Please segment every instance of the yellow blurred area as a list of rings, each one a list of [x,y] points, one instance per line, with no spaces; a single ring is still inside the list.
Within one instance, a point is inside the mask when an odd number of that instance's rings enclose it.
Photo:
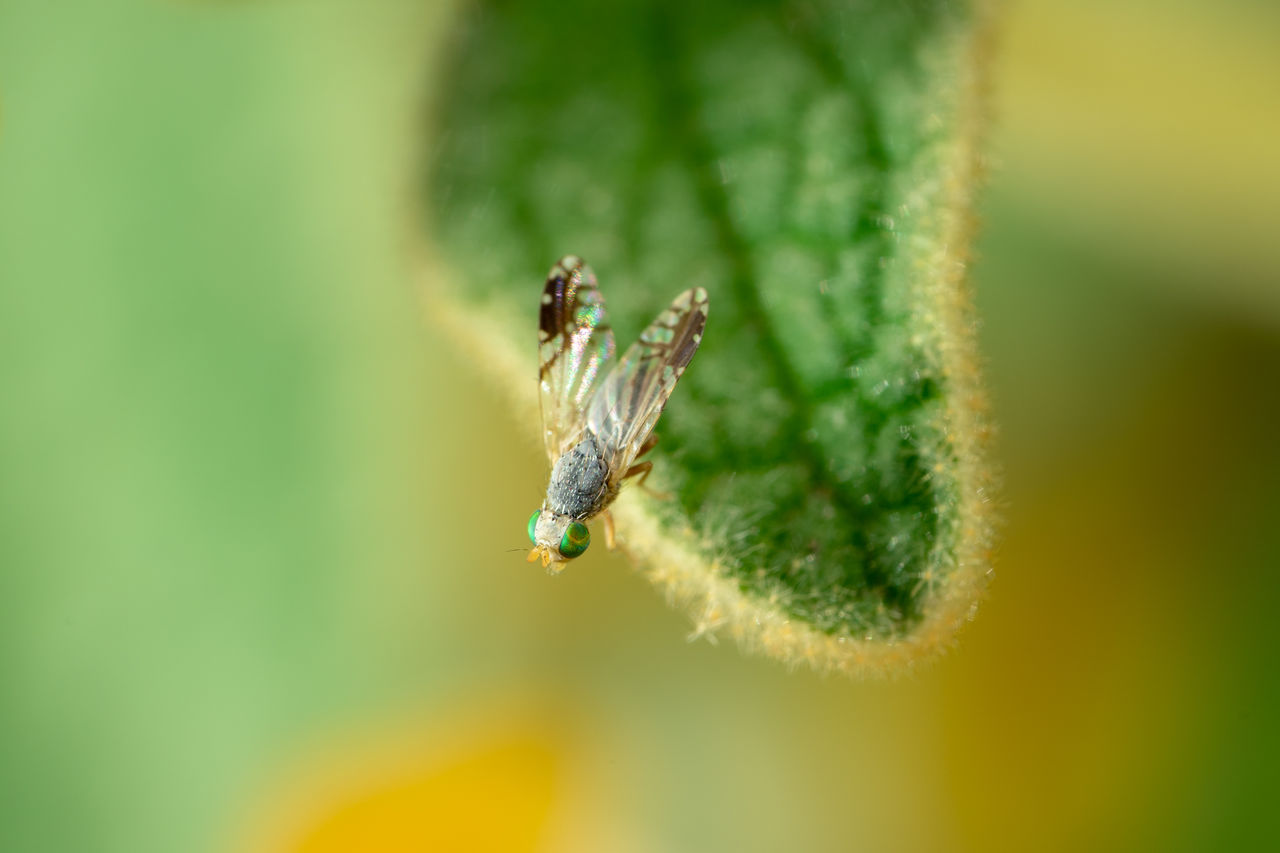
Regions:
[[[511,851],[557,849],[651,850],[625,810],[628,783],[609,774],[609,766],[629,757],[627,745],[601,741],[617,732],[548,697],[494,694],[483,698],[457,696],[426,723],[414,712],[326,740],[310,759],[288,768],[265,787],[258,813],[232,848],[253,851],[415,851],[424,850]]]
[[[1280,555],[1280,258],[1272,234],[1280,207],[1280,15],[1273,3],[1027,0],[1010,4],[993,68],[992,170],[975,278],[1006,481],[1006,534],[989,600],[947,659],[891,682],[853,683],[785,669],[704,640],[618,557],[598,552],[555,579],[524,563],[524,522],[546,483],[532,424],[518,421],[484,369],[451,351],[420,312],[415,249],[425,92],[450,82],[440,54],[452,7],[410,0],[226,3],[137,2],[2,5],[0,13],[0,607],[0,850],[250,851],[1187,850],[1265,849],[1280,832],[1276,809]]]
[[[523,851],[540,849],[557,783],[555,756],[539,741],[497,739],[479,751],[409,773],[389,770],[370,790],[357,792],[350,799],[317,808],[314,823],[301,831],[298,838],[276,847],[305,853],[341,853],[354,850],[408,851],[433,850]]]

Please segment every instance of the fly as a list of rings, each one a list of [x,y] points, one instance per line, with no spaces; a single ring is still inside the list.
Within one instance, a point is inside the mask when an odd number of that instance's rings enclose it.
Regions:
[[[607,547],[613,548],[613,524],[608,508],[628,478],[642,484],[652,468],[652,461],[636,462],[658,442],[653,429],[671,393],[701,343],[709,302],[704,288],[684,290],[642,333],[639,340],[615,361],[615,340],[607,319],[604,300],[592,270],[577,256],[565,256],[551,269],[542,294],[539,321],[539,369],[541,421],[545,446],[552,469],[544,503],[528,520],[528,535],[534,546],[527,557],[558,573],[564,562],[582,555],[590,543],[589,520],[602,516]]]

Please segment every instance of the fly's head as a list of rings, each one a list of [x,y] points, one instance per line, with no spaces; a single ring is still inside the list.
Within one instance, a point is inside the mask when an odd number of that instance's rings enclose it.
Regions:
[[[543,566],[553,573],[557,573],[563,569],[563,563],[582,555],[590,544],[590,533],[587,525],[566,515],[559,515],[547,509],[539,509],[532,514],[528,523],[528,534],[533,547],[527,558],[529,562],[540,559]]]

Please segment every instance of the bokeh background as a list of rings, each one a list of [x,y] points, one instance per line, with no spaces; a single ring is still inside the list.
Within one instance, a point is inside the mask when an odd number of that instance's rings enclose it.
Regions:
[[[427,0],[6,2],[0,10],[0,849],[19,851],[383,850],[1259,850],[1280,835],[1280,627],[1280,240],[1280,8],[1251,0],[1023,0],[1009,3],[993,77],[992,165],[975,277],[1005,473],[1006,535],[990,597],[952,655],[896,682],[850,683],[743,657],[730,645],[686,641],[691,625],[619,559],[602,553],[553,582],[514,553],[545,478],[531,424],[518,422],[484,371],[447,347],[418,306],[417,189],[427,93],[450,82],[439,51],[452,6]]]

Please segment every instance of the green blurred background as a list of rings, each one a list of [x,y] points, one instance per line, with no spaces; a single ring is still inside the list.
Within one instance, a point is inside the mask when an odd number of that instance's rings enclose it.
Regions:
[[[1010,4],[993,75],[992,172],[975,275],[1006,479],[1006,536],[990,598],[951,656],[900,681],[857,684],[744,658],[729,644],[685,641],[691,625],[618,558],[602,554],[553,582],[513,552],[546,477],[531,424],[518,422],[484,371],[447,348],[418,307],[417,187],[428,93],[450,81],[438,60],[453,8],[426,0],[7,3],[0,14],[0,849],[46,851],[342,850],[346,849],[775,850],[1258,849],[1280,834],[1280,685],[1275,602],[1280,591],[1280,243],[1273,237],[1280,207],[1280,10],[1262,1],[1032,0]]]

